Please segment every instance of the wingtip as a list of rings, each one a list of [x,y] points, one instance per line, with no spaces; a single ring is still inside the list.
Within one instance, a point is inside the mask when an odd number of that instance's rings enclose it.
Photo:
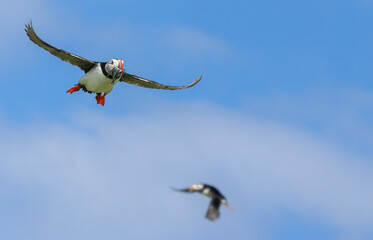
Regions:
[[[33,27],[33,26],[31,18],[29,21],[25,23],[25,29],[24,29],[27,33],[34,28]]]
[[[29,20],[25,23],[26,28],[27,27],[32,27],[32,20],[31,19]]]
[[[172,190],[179,192],[188,192],[188,189],[176,189],[178,188],[171,187]]]
[[[169,187],[174,191],[179,191],[179,189],[173,187],[173,186]]]
[[[189,88],[195,85],[202,79],[202,74],[199,78],[195,79],[192,83],[187,86],[187,88]]]
[[[197,82],[199,82],[202,78],[202,74],[200,77],[195,80]]]

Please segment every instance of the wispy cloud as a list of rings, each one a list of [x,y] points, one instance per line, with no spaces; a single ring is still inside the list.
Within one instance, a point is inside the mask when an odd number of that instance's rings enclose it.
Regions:
[[[28,213],[37,220],[27,223],[32,234],[46,240],[49,231],[33,226],[44,219],[53,219],[45,223],[46,229],[52,229],[55,235],[70,235],[73,239],[90,236],[97,240],[105,231],[112,238],[166,238],[177,236],[181,239],[200,239],[208,231],[208,236],[215,237],[228,232],[217,230],[221,226],[239,234],[237,239],[262,236],[272,239],[269,233],[274,229],[273,220],[282,216],[284,209],[297,212],[301,219],[313,218],[325,222],[339,234],[353,236],[366,236],[372,228],[373,212],[370,200],[373,196],[371,188],[373,165],[357,160],[358,156],[346,155],[345,151],[308,133],[273,122],[267,121],[206,105],[163,103],[162,108],[155,108],[147,113],[125,117],[111,117],[95,113],[85,114],[75,113],[68,123],[38,122],[23,127],[3,122],[0,142],[2,147],[0,169],[3,187],[11,185],[21,193],[2,192],[2,198],[14,203],[7,206],[10,211],[29,203],[31,208],[41,208],[37,214]],[[209,182],[218,186],[228,198],[237,211],[231,212],[222,209],[222,218],[212,226],[202,217],[209,201],[199,196],[175,193],[170,190],[170,186],[183,187],[198,181]],[[1,216],[9,218],[8,223],[16,223],[25,213]],[[1,232],[15,235],[4,224]],[[250,232],[246,227],[255,225],[257,230]],[[186,234],[184,229],[195,229]],[[37,201],[46,202],[42,206]]]
[[[211,57],[209,58],[215,59],[217,58],[221,60],[232,55],[233,51],[221,38],[215,37],[200,30],[178,27],[171,30],[168,35],[168,40],[172,46],[182,51],[190,54],[191,53],[195,55],[207,55]]]

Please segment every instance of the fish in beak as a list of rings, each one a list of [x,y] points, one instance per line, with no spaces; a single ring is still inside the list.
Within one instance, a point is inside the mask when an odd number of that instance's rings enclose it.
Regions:
[[[115,80],[121,76],[122,70],[118,69],[120,68],[114,67],[112,71],[112,77],[113,75],[112,82],[113,84]]]
[[[119,63],[118,66],[113,68],[112,73],[113,78],[112,79],[112,80],[113,85],[116,79],[117,81],[117,78],[121,77],[121,76],[124,71],[124,65],[122,60],[118,60]]]

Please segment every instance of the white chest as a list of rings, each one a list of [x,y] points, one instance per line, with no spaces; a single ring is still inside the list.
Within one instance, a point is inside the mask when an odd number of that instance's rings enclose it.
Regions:
[[[79,84],[84,85],[87,90],[92,92],[99,93],[106,93],[106,94],[110,93],[113,89],[114,85],[119,81],[119,79],[115,80],[113,84],[112,79],[106,77],[103,73],[100,66],[96,66],[93,68],[80,78],[79,83]]]

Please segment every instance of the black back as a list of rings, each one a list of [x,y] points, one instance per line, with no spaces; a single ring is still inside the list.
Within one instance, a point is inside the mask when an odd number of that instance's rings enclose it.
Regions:
[[[211,185],[205,184],[203,182],[204,188],[198,192],[201,192],[207,188],[209,188],[210,192],[212,196],[213,199],[215,197],[221,199],[219,200],[224,199],[226,199],[222,193],[221,195],[221,192],[215,187]]]

